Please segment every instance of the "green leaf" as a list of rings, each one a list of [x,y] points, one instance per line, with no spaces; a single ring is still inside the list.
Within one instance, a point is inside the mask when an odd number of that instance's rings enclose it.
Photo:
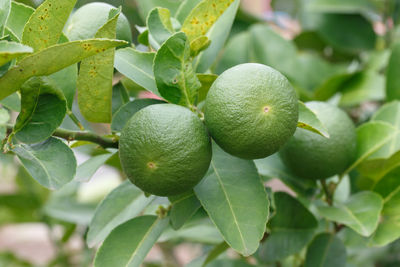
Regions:
[[[312,238],[315,231],[318,225],[318,222],[311,212],[305,207],[295,198],[284,192],[276,192],[274,195],[274,200],[276,213],[269,222],[270,234],[266,240],[261,246],[259,251],[259,255],[262,260],[266,262],[272,262],[283,259],[298,252],[305,247]]]
[[[378,194],[368,191],[364,191],[351,196],[344,204],[337,204],[334,206],[319,206],[318,209],[319,213],[324,217],[329,220],[341,223],[349,227],[358,233],[363,236],[369,236],[377,229],[380,213],[383,206],[383,199]]]
[[[395,168],[387,174],[374,186],[373,190],[377,193],[382,196],[384,203],[381,220],[380,219],[379,225],[371,240],[372,245],[377,246],[384,246],[394,241],[400,237],[400,192],[400,180],[398,179],[400,174],[400,168]]]
[[[42,143],[29,146],[28,145],[20,144],[16,145],[12,150],[18,157],[25,168],[26,168],[30,175],[42,185],[50,189],[58,189],[69,182],[74,178],[76,169],[76,159],[71,149],[64,143],[60,140],[52,137]]]
[[[227,44],[224,49],[221,57],[218,61],[215,70],[216,74],[220,74],[224,71],[236,65],[237,65],[253,61],[251,58],[251,48],[252,50],[250,32],[246,31],[237,34],[230,38]]]
[[[22,38],[22,36],[25,25],[35,10],[32,7],[13,1],[11,3],[11,10],[6,25],[6,33],[10,33],[16,37],[16,41],[20,41]]]
[[[297,126],[298,127],[311,131],[327,138],[329,138],[329,134],[328,132],[322,123],[318,118],[316,114],[308,108],[307,107],[303,102],[299,102],[299,120]]]
[[[112,86],[114,66],[115,47],[104,52],[82,60],[80,65],[79,74],[77,82],[78,96],[78,102],[81,113],[85,119],[91,122],[102,123],[110,123],[112,118]],[[111,9],[110,14],[111,18],[96,33],[95,38],[105,38],[114,39],[116,36],[116,29],[118,18],[120,14],[120,10]],[[115,10],[117,14],[112,14]]]
[[[57,0],[46,0],[37,8],[25,25],[22,37],[22,43],[33,48],[35,52],[42,50],[50,46],[57,44],[58,42],[65,24],[77,0],[65,0],[61,1]]]
[[[209,31],[212,26],[225,11],[235,0],[225,0],[221,1],[215,0],[203,0],[192,10],[183,23],[181,30],[187,34],[189,42],[202,35],[205,35]]]
[[[150,105],[157,104],[165,103],[166,102],[160,100],[154,99],[135,99],[134,101],[130,102],[129,102],[124,105],[115,113],[113,117],[111,126],[111,130],[116,132],[120,132],[131,117],[137,112],[145,107]]]
[[[180,195],[169,197],[172,207],[170,211],[170,220],[172,228],[176,230],[182,227],[185,223],[187,221],[192,217],[201,206],[200,202],[192,191],[188,192]]]
[[[175,14],[175,18],[182,24],[186,18],[190,13],[196,6],[202,0],[183,0],[179,6]]]
[[[147,254],[155,243],[168,224],[168,218],[161,219],[155,216],[141,216],[128,221],[114,229],[106,239],[96,254],[94,266],[99,267],[106,266],[123,267],[127,266],[134,267],[139,267]]]
[[[325,82],[329,78],[339,73],[343,73],[347,69],[343,65],[337,64],[333,64],[324,59],[316,53],[312,52],[303,52],[298,53],[297,58],[293,61],[296,67],[296,71],[290,74],[291,79],[295,86],[297,86],[300,91],[300,95],[302,93],[307,96],[311,96],[316,88]]]
[[[112,93],[112,109],[113,119],[115,115],[115,114],[123,105],[128,103],[130,99],[129,93],[127,89],[123,84],[122,82],[119,83],[113,86]]]
[[[305,267],[313,267],[317,266],[322,267],[331,267],[346,266],[346,248],[340,239],[333,234],[323,233],[315,237],[312,242],[309,246],[307,250],[305,262]]]
[[[2,108],[0,108],[0,140],[3,140],[6,136],[6,123],[9,121],[10,117],[10,116],[7,110]]]
[[[15,42],[1,41],[0,42],[0,66],[20,56],[26,55],[31,53],[34,51],[31,47],[20,44]]]
[[[147,23],[150,43],[154,49],[158,50],[161,46],[172,34],[174,32],[170,16],[170,11],[165,8],[157,7],[151,10],[147,18]]]
[[[142,19],[145,21],[149,13],[153,8],[158,7],[168,8],[170,10],[171,14],[175,14],[176,11],[180,5],[181,1],[171,0],[136,0],[135,2],[137,5]]]
[[[2,100],[0,100],[0,104],[8,109],[18,112],[20,112],[21,107],[20,100],[20,96],[16,93],[13,94],[7,97]]]
[[[58,88],[58,90],[62,92],[67,102],[67,107],[71,112],[73,103],[75,97],[77,77],[78,75],[78,69],[77,64],[74,64],[61,70],[46,77],[54,85]]]
[[[343,106],[355,106],[367,101],[379,101],[384,100],[385,96],[385,80],[384,76],[374,71],[365,71],[356,74],[343,84],[341,90],[342,94],[339,105]]]
[[[190,53],[192,57],[196,57],[200,52],[206,49],[210,46],[211,42],[208,38],[209,37],[202,35],[204,36],[199,36],[199,37],[190,42]]]
[[[357,14],[345,14],[325,13],[320,15],[316,24],[318,32],[324,40],[330,44],[335,48],[347,52],[356,53],[365,50],[371,50],[374,48],[376,40],[376,35],[370,22],[362,16]]]
[[[11,0],[3,0],[0,4],[0,37],[2,37],[4,33],[4,28],[6,24],[7,19],[9,15],[11,7]],[[1,63],[0,65],[2,65]]]
[[[277,153],[266,158],[254,160],[257,168],[260,175],[269,178],[278,178],[296,193],[302,196],[307,196],[311,197],[315,192],[316,184],[314,180],[308,179],[302,179],[294,175],[283,163]]]
[[[356,0],[349,1],[345,0],[320,0],[316,1],[310,1],[307,7],[310,11],[316,12],[331,13],[341,13],[346,14],[361,13],[366,14],[375,11],[375,6],[373,2],[374,1]]]
[[[386,99],[389,101],[397,99],[400,99],[400,79],[398,76],[398,70],[400,67],[400,43],[398,43],[393,46],[390,57],[386,72]]]
[[[208,266],[208,264],[213,262],[215,259],[229,248],[229,246],[226,242],[222,242],[216,246],[208,253],[207,257],[204,261],[202,265],[202,267]]]
[[[218,20],[213,25],[206,35],[211,42],[207,49],[200,53],[197,57],[195,63],[195,70],[200,73],[206,72],[215,61],[229,36],[230,31],[240,4],[240,0],[234,0],[232,4],[228,7]]]
[[[61,124],[66,114],[66,101],[62,93],[56,89],[54,85],[45,78],[34,77],[25,83],[21,88],[21,104],[23,108],[18,117],[14,128],[14,132],[18,140],[24,143],[37,143],[46,140]]]
[[[153,72],[153,64],[155,53],[151,52],[141,52],[132,48],[124,48],[116,51],[115,60],[114,64],[116,69],[125,76],[144,88],[159,96],[160,96],[156,84]]]
[[[254,54],[254,56],[257,60],[257,62],[270,66],[276,69],[281,72],[285,75],[290,79],[292,78],[293,74],[298,72],[297,67],[293,60],[297,58],[297,51],[294,43],[290,41],[285,39],[280,35],[273,31],[269,26],[265,25],[258,24],[251,27],[250,31]]]
[[[218,75],[212,74],[197,74],[197,77],[201,84],[201,89],[200,87],[197,101],[199,103],[205,100],[208,92],[214,81],[217,79]]]
[[[142,212],[145,207],[154,200],[155,196],[145,197],[144,193],[129,181],[125,181],[111,192],[106,197],[99,205],[97,208],[90,224],[86,240],[89,247],[93,247],[104,240],[115,227],[133,218]]]
[[[115,153],[104,153],[106,154],[102,154],[90,157],[90,158],[78,166],[77,170],[76,171],[75,180],[81,182],[88,182],[90,179],[96,172],[101,166],[105,164],[107,160],[111,158],[114,154]]]
[[[329,78],[316,88],[314,92],[314,97],[316,100],[325,101],[332,97],[333,96],[338,92],[339,92],[345,88],[346,88],[346,83],[350,81],[354,76],[358,74],[359,73],[344,73],[340,74],[334,75],[333,76]]]
[[[366,160],[381,159],[385,159],[390,157],[397,151],[400,144],[397,140],[399,138],[398,134],[398,130],[390,124],[386,122],[380,121],[372,121],[362,125],[357,128],[357,150],[356,159],[353,163],[344,173],[347,173],[356,167],[361,163]]]
[[[4,76],[0,77],[0,88],[4,88],[0,92],[0,100],[1,100],[18,90],[25,81],[34,76],[42,76],[49,75],[80,61],[85,58],[104,51],[110,48],[125,44],[126,42],[122,41],[105,39],[92,39],[94,40],[77,41],[60,44],[55,45],[26,57],[20,61],[17,65],[10,69]]]
[[[160,238],[159,242],[174,241],[179,241],[184,240],[190,242],[215,245],[219,243],[223,242],[223,239],[218,231],[215,226],[210,220],[209,218],[197,219],[192,218],[192,220],[190,220],[182,227],[178,230],[175,230],[171,227],[166,230]]]
[[[190,58],[190,47],[186,35],[182,32],[178,32],[170,37],[161,47],[158,51],[154,59],[153,69],[158,90],[165,99],[173,103],[186,106],[190,106],[195,102],[198,91],[200,89],[201,85],[194,72]]]
[[[400,165],[400,151],[398,151],[389,158],[387,159],[380,159],[370,160],[360,163],[360,164],[357,169],[360,173],[362,175],[362,179],[369,179],[372,184],[372,187],[378,182],[389,172]]]
[[[253,162],[248,160],[239,159],[226,153],[214,143],[213,146],[213,156],[209,170],[203,180],[194,188],[196,195],[214,223],[217,227],[226,241],[233,249],[246,256],[253,254],[257,250],[260,241],[264,234],[269,212],[269,202],[263,185]]]

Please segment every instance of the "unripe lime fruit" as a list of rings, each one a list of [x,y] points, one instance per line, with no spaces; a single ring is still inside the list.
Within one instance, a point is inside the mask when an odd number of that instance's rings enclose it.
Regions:
[[[356,134],[354,124],[347,114],[339,108],[333,105],[322,102],[309,102],[305,104],[316,114],[318,118],[328,131],[329,138],[327,138],[304,129],[298,128],[295,133],[280,151],[280,155],[286,166],[293,171],[295,175],[303,178],[322,179],[341,173],[351,164],[354,159],[356,151]]]
[[[97,2],[93,2],[82,6],[74,12],[68,21],[65,28],[65,33],[70,41],[81,40],[87,39],[94,38],[97,31],[108,21],[109,17],[109,13],[111,9],[115,8],[114,6],[104,3]],[[121,13],[118,18],[116,30],[116,38],[120,40],[124,40],[132,43],[132,35],[130,25],[128,20],[125,15]]]
[[[210,138],[202,121],[191,111],[181,106],[170,104],[155,104],[138,111],[128,122],[122,131],[119,144],[120,159],[124,172],[131,181],[145,192],[161,196],[168,196],[182,193],[191,189],[202,179],[209,167],[212,155]]]
[[[211,135],[218,145],[227,152],[235,156],[248,159],[264,158],[278,151],[281,146],[292,136],[296,128],[298,119],[298,105],[296,93],[286,78],[279,72],[270,67],[260,64],[248,63],[235,66],[222,73],[211,86],[206,99],[205,108],[205,123]]]

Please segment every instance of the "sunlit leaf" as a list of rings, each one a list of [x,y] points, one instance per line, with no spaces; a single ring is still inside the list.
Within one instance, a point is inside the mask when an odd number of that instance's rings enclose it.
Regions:
[[[34,76],[42,76],[49,75],[80,61],[85,58],[104,51],[110,48],[125,44],[124,41],[101,39],[95,39],[93,40],[77,41],[60,44],[55,45],[26,57],[20,61],[17,65],[12,68],[3,76],[0,79],[0,100],[8,96],[18,90],[25,81]]]

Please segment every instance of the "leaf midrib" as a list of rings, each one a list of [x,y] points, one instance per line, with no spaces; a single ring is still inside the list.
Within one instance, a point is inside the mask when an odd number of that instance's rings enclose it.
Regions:
[[[233,218],[238,230],[243,247],[247,253],[248,249],[244,241],[244,238],[242,233],[237,219],[231,203],[225,188],[222,182],[221,176],[219,174],[216,167],[215,166],[213,161],[211,161],[211,165],[214,170],[216,176],[227,201],[229,207],[231,211]]]
[[[32,156],[33,159],[38,163],[45,173],[47,177],[48,183],[51,188],[52,188],[56,187],[52,184],[51,179],[51,177],[47,170],[41,161],[30,151],[26,149],[22,146],[19,147],[24,150],[27,153]]]
[[[160,220],[160,218],[157,218],[148,230],[143,236],[143,237],[138,244],[134,252],[130,258],[125,266],[128,267],[137,254],[139,250],[145,241],[147,237],[148,237],[152,230],[157,224]]]
[[[149,78],[154,81],[155,81],[155,78],[146,72],[136,66],[137,65],[132,64],[128,61],[123,58],[124,57],[119,56],[117,57],[121,59],[120,60],[124,62],[128,65],[132,67],[142,73]]]
[[[395,131],[394,133],[386,138],[381,142],[380,142],[371,148],[368,152],[363,155],[357,160],[349,167],[343,172],[343,174],[347,174],[348,173],[357,166],[363,161],[375,152],[382,147],[387,143],[399,133],[399,131]]]
[[[364,234],[368,234],[368,231],[359,220],[347,206],[343,205],[342,207],[350,216],[356,223],[361,229]]]
[[[396,130],[399,128],[399,124],[400,120],[399,118],[400,112],[399,113],[400,109],[398,108],[396,109],[395,122],[394,126]],[[394,149],[395,149],[397,138],[393,138],[393,140],[391,144],[390,148],[391,154]]]

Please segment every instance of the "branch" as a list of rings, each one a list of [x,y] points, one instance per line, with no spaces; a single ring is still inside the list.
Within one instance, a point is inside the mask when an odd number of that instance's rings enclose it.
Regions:
[[[64,139],[68,141],[89,141],[97,144],[104,148],[118,148],[118,142],[119,141],[114,138],[109,138],[101,136],[91,132],[83,131],[71,131],[63,129],[56,129],[52,136],[59,137]],[[11,134],[13,131],[13,125],[7,125],[7,134]]]

